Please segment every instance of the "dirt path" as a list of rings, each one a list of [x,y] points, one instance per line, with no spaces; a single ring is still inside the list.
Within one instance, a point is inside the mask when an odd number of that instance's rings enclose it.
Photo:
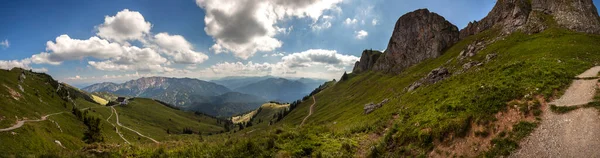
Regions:
[[[109,121],[109,120],[115,112],[113,110],[111,106],[111,115],[105,120],[109,123],[115,128],[116,132],[127,144],[131,144],[128,140],[124,138],[123,134],[118,131],[120,130],[116,127],[117,126]]]
[[[65,113],[63,112],[59,112],[57,113],[49,114],[41,117],[41,119],[35,120],[25,120],[17,121],[17,124],[16,124],[11,127],[3,129],[0,129],[0,132],[9,131],[17,129],[23,126],[25,122],[38,122],[48,120],[46,119],[50,116]]]
[[[129,130],[139,135],[139,136],[144,137],[154,142],[155,143],[159,144],[159,142],[152,138],[144,135],[137,131],[125,126],[121,125],[119,121],[119,117],[118,113],[115,108],[111,106],[112,111],[114,111],[116,117],[116,121],[117,125]]]
[[[532,134],[523,140],[520,144],[521,148],[515,152],[509,157],[600,157],[600,152],[597,151],[600,149],[600,117],[597,109],[589,108],[581,108],[565,114],[557,114],[552,112],[549,108],[545,108],[540,125],[536,128]],[[574,81],[561,98],[549,104],[553,104],[557,106],[572,106],[584,104],[591,102],[596,91],[598,80],[584,80],[580,79]],[[595,77],[600,69],[600,67],[594,67],[576,77],[584,78],[587,77]]]
[[[305,117],[300,125],[301,126],[303,125],[308,118],[308,117],[312,115],[314,106],[316,104],[316,100],[314,96],[312,96],[313,102],[314,103],[310,106],[309,110],[309,114]]]

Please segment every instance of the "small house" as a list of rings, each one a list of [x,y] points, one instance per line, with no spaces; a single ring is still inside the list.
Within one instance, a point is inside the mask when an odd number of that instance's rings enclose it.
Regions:
[[[118,97],[116,101],[121,105],[127,105],[128,102],[126,98],[124,97]]]

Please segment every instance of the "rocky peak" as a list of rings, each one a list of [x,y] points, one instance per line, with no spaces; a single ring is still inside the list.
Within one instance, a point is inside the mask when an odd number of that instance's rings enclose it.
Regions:
[[[534,33],[542,31],[548,28],[550,24],[549,21],[555,21],[558,26],[569,29],[573,31],[589,33],[600,33],[600,18],[594,5],[592,0],[498,0],[493,9],[482,20],[469,23],[464,29],[460,31],[460,39],[474,35],[489,29],[496,28],[501,30],[503,34],[509,34],[518,30],[528,33]],[[554,18],[552,20],[546,19],[548,17]]]
[[[592,33],[596,34],[600,34],[600,18],[597,9],[592,0],[532,0],[532,6],[533,10],[542,12],[553,16],[557,24],[568,29],[579,32]]]
[[[378,59],[382,54],[382,52],[378,51],[368,50],[364,50],[362,53],[360,60],[356,62],[352,72],[354,73],[358,73],[363,72],[369,70],[373,69],[372,68],[375,64]]]
[[[396,24],[387,48],[383,56],[379,57],[372,70],[395,73],[399,73],[408,67],[428,59],[439,57],[443,52],[443,50],[456,43],[459,39],[459,32],[457,27],[449,22],[443,17],[426,9],[420,9],[404,15],[400,17]],[[362,61],[358,65],[360,66]]]

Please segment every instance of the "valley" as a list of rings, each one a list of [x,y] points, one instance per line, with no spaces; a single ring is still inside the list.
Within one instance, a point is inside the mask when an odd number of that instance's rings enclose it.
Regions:
[[[218,79],[167,77],[136,74],[133,79],[121,82],[102,82],[79,89],[59,81],[47,74],[21,68],[0,71],[0,157],[600,157],[595,150],[600,144],[600,18],[593,0],[498,0],[483,18],[458,27],[447,18],[429,9],[417,9],[403,14],[397,18],[384,51],[370,49],[354,50],[360,57],[314,49],[308,52],[267,54],[253,57],[255,52],[221,52],[231,47],[220,42],[234,41],[242,44],[243,39],[214,40],[217,44],[209,48],[221,56],[237,55],[235,60],[282,60],[273,64],[266,62],[221,62],[197,72],[223,76]],[[166,32],[132,44],[147,47],[119,46],[124,50],[129,50],[166,55],[170,63],[158,66],[180,66],[182,60],[193,58],[192,45],[177,35],[166,42],[158,39]],[[213,36],[253,35],[256,30],[237,30],[228,34],[211,35],[214,26],[237,14],[229,15],[216,8],[205,21],[207,34]],[[275,11],[268,20],[278,22],[280,14],[296,18],[311,15],[295,10],[284,10],[283,4],[266,2],[248,8],[270,6]],[[344,27],[377,26],[378,22],[365,23],[348,18],[341,23]],[[216,4],[226,4],[230,7],[246,3],[195,1],[201,8],[209,10]],[[293,29],[273,24],[274,28],[262,32],[279,38],[277,31],[287,35]],[[340,76],[330,80],[309,78],[334,72]],[[135,62],[119,57],[100,64]],[[370,36],[357,30],[355,40],[367,40]],[[242,45],[234,48],[245,51],[258,45]],[[317,16],[310,27],[314,29],[323,20]],[[185,67],[186,73],[193,71],[198,64]],[[74,81],[94,78],[77,76]],[[228,23],[228,27],[216,29],[228,29],[239,23]],[[90,60],[89,65],[98,66],[100,62]],[[187,49],[170,49],[173,44]],[[242,19],[252,21],[256,14]],[[176,73],[165,68],[163,74]],[[118,67],[123,73],[130,67]],[[144,56],[162,61],[158,56]],[[350,47],[356,43],[349,42],[343,47]],[[340,17],[329,17],[324,20],[335,20]],[[318,43],[329,44],[326,40]]]

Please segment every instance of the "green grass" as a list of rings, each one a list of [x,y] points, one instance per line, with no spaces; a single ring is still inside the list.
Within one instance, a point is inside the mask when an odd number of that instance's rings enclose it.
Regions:
[[[20,69],[0,70],[0,102],[4,103],[0,107],[0,128],[6,128],[15,124],[16,120],[15,115],[20,120],[26,118],[31,120],[38,119],[45,115],[60,112],[64,113],[48,117],[48,120],[39,122],[27,122],[20,128],[6,132],[0,132],[0,156],[16,156],[37,157],[43,155],[56,155],[60,157],[70,157],[89,145],[83,142],[83,134],[87,127],[71,113],[72,108],[87,109],[88,115],[101,119],[101,133],[105,140],[104,145],[125,145],[125,143],[114,130],[115,129],[106,119],[110,116],[111,112],[109,108],[98,104],[86,93],[67,85],[61,85],[61,90],[57,90],[59,83],[46,74],[35,73]],[[119,112],[122,124],[148,135],[160,141],[166,141],[196,138],[198,135],[180,135],[182,129],[187,127],[204,134],[209,133],[215,133],[222,130],[222,126],[218,124],[215,118],[204,116],[169,108],[157,102],[147,99],[137,99],[128,106],[124,107],[116,107]],[[154,144],[144,138],[140,139],[135,133],[119,127],[126,138],[135,145]],[[26,77],[21,83],[18,79],[22,72]],[[73,103],[66,99],[67,90],[71,96]],[[165,134],[164,129],[169,129],[174,132],[170,135]],[[54,142],[59,140],[66,149],[64,149]],[[115,116],[111,116],[110,122],[115,123]],[[13,98],[13,95],[17,96],[18,100]],[[23,87],[22,91],[19,86]]]
[[[271,126],[258,125],[239,131],[210,136],[188,135],[169,136],[165,130],[176,131],[189,126],[196,131],[209,131],[213,133],[222,130],[216,122],[207,121],[203,118],[179,111],[168,111],[165,106],[158,106],[151,100],[137,98],[128,105],[116,107],[119,112],[122,124],[135,129],[149,136],[164,140],[160,145],[147,144],[142,138],[132,148],[109,148],[109,154],[116,157],[166,155],[176,157],[329,157],[348,157],[365,155],[355,155],[361,148],[361,138],[371,134],[382,133],[383,137],[374,137],[376,144],[375,148],[368,147],[372,156],[393,157],[402,157],[425,156],[433,149],[435,140],[443,141],[455,137],[463,137],[470,129],[471,123],[495,121],[494,114],[505,110],[511,100],[532,100],[534,96],[542,95],[546,97],[559,96],[576,75],[595,65],[600,61],[600,36],[572,32],[560,29],[551,28],[541,33],[530,35],[517,32],[505,37],[496,39],[498,32],[491,30],[467,38],[451,47],[439,58],[427,60],[406,70],[398,75],[385,74],[377,72],[366,72],[358,74],[349,74],[349,80],[337,82],[330,82],[328,88],[315,95],[316,101],[314,112],[303,127],[297,127],[308,113],[312,98],[303,102],[281,121]],[[534,123],[522,122],[492,141],[494,145],[484,156],[489,157],[508,154],[518,148],[518,142],[529,134],[538,125]],[[432,70],[439,67],[446,67],[455,75],[434,85],[425,85],[410,93],[403,91],[407,86],[425,76]],[[474,41],[483,40],[497,40],[468,60],[459,61],[456,57],[463,49]],[[486,56],[493,53],[498,55],[495,59],[479,67],[457,74],[465,63],[473,60],[483,62]],[[390,100],[382,107],[367,115],[363,114],[363,105],[372,102],[378,103],[385,99]],[[108,111],[99,109],[94,114],[106,119]],[[137,139],[130,133],[124,133],[128,139]],[[40,116],[34,112],[25,112],[24,114]],[[59,106],[45,111],[61,110]],[[5,82],[10,86],[15,87],[15,83]],[[57,151],[49,148],[45,151]],[[45,147],[31,147],[38,149]]]
[[[519,148],[518,142],[527,136],[537,127],[537,123],[525,122],[520,122],[513,126],[513,131],[509,132],[507,136],[503,136],[501,135],[496,138],[492,140],[493,147],[488,151],[484,155],[484,157],[489,157],[508,156],[511,152]]]
[[[462,137],[470,128],[470,123],[494,121],[493,115],[506,109],[510,100],[533,100],[533,96],[541,95],[546,97],[559,96],[576,75],[595,65],[600,58],[600,36],[572,32],[560,29],[549,29],[541,33],[530,35],[517,32],[499,39],[494,39],[498,32],[487,31],[463,40],[447,50],[445,54],[438,58],[427,60],[406,70],[398,75],[393,75],[376,72],[366,72],[358,74],[349,74],[349,79],[341,82],[332,82],[330,87],[315,95],[317,101],[313,115],[308,118],[305,126],[297,127],[307,114],[313,99],[306,100],[302,103],[281,121],[269,128],[260,130],[251,128],[210,137],[203,137],[205,141],[189,141],[190,145],[176,146],[161,145],[160,149],[154,147],[126,150],[117,148],[114,153],[155,153],[162,151],[171,156],[184,156],[193,157],[201,155],[211,157],[287,156],[325,156],[329,155],[364,156],[350,154],[358,151],[361,138],[369,134],[382,132],[386,128],[390,128],[380,138],[376,137],[378,144],[371,150],[371,154],[386,157],[421,156],[427,155],[433,148],[433,140],[445,140],[453,137]],[[481,39],[497,41],[489,45],[470,60],[484,61],[487,54],[494,53],[498,55],[495,59],[477,68],[453,76],[436,84],[423,86],[410,93],[405,93],[404,88],[426,75],[433,69],[440,67],[446,67],[453,73],[460,71],[463,64],[469,60],[459,61],[455,58],[468,44]],[[518,147],[518,141],[525,137],[538,125],[534,123],[522,122],[514,126],[513,131],[504,131],[502,136],[493,140],[494,147],[485,156],[506,155]],[[389,102],[368,115],[363,114],[363,105],[372,102],[379,102],[387,98]],[[540,113],[534,110],[530,113]]]
[[[581,107],[577,106],[561,106],[551,105],[550,108],[552,112],[560,114],[568,113],[569,112],[577,109]]]

